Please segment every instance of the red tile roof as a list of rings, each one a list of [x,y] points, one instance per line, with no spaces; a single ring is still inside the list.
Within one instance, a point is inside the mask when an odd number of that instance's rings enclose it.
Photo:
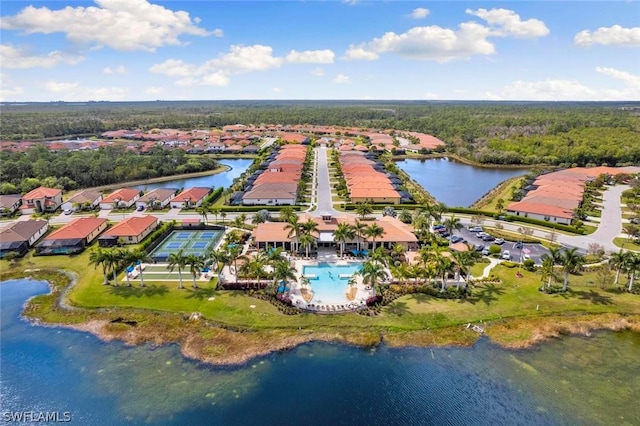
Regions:
[[[127,202],[133,200],[140,192],[140,190],[131,188],[122,188],[113,192],[101,201],[101,203],[112,203],[118,201]]]
[[[78,218],[73,220],[59,229],[53,232],[44,239],[46,240],[69,239],[86,238],[94,231],[102,226],[108,221],[104,218],[84,217],[86,218]]]
[[[158,222],[157,217],[150,215],[128,218],[120,222],[105,232],[103,236],[121,237],[132,236],[138,236],[145,230]]]
[[[201,187],[193,187],[184,190],[174,198],[170,202],[183,202],[187,201],[196,202],[201,199],[207,196],[211,192],[211,188]]]
[[[39,187],[29,192],[23,196],[23,200],[28,200],[41,199],[47,197],[54,197],[62,193],[60,189],[41,187]]]

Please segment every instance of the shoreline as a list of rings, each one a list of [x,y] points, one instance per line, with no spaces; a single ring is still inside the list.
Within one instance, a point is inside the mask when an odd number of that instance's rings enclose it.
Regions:
[[[107,308],[92,310],[69,305],[64,299],[76,281],[73,273],[62,270],[31,270],[35,275],[27,276],[20,274],[7,279],[30,279],[48,282],[49,291],[26,300],[20,317],[35,325],[53,328],[65,328],[91,333],[105,343],[118,340],[129,346],[148,344],[156,346],[178,343],[182,356],[217,366],[237,366],[268,354],[292,349],[302,344],[317,341],[365,347],[374,347],[384,344],[393,348],[412,347],[473,346],[484,334],[494,344],[505,350],[518,350],[527,349],[550,340],[572,335],[590,336],[594,332],[603,330],[610,331],[630,330],[640,334],[640,314],[608,313],[583,313],[569,312],[540,317],[515,317],[484,322],[485,331],[482,335],[466,328],[463,324],[442,328],[396,332],[348,327],[337,329],[299,329],[233,330],[204,319],[194,321],[185,313],[171,313],[140,309]],[[47,315],[58,310],[71,322],[47,321]],[[55,282],[50,281],[53,273],[60,279]],[[51,303],[47,304],[43,299],[48,299]]]

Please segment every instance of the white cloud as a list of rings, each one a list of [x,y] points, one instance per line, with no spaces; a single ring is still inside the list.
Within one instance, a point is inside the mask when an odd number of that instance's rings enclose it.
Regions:
[[[108,66],[103,69],[103,73],[106,74],[126,74],[126,68],[122,65],[117,66],[119,67],[112,68]]]
[[[349,77],[343,74],[338,74],[332,81],[337,84],[344,84],[349,82],[350,81]]]
[[[150,95],[159,95],[164,93],[165,91],[166,90],[162,87],[155,87],[151,86],[153,87],[148,87],[144,92]]]
[[[522,100],[545,101],[594,101],[635,100],[640,98],[640,76],[612,68],[596,67],[595,71],[601,74],[606,75],[622,82],[624,89],[614,89],[605,87],[605,84],[599,84],[597,88],[587,86],[575,80],[551,79],[540,81],[516,81],[506,86],[498,93],[486,92],[484,98],[495,100]]]
[[[414,27],[405,33],[399,34],[388,32],[381,37],[373,39],[368,45],[369,51],[377,53],[394,53],[407,58],[430,60],[445,62],[456,59],[467,58],[477,54],[488,55],[495,53],[495,46],[486,39],[489,34],[489,29],[473,22],[461,23],[457,31],[436,26]]]
[[[78,82],[65,82],[50,80],[42,84],[42,88],[46,91],[54,94],[57,100],[70,101],[81,101],[96,100],[115,101],[124,100],[126,95],[126,89],[119,87],[93,87],[83,86]]]
[[[23,30],[26,34],[41,33],[45,34],[64,33],[69,40],[75,43],[109,47],[116,50],[131,51],[136,50],[153,51],[157,48],[167,45],[183,45],[179,37],[183,35],[206,36],[210,35],[221,36],[221,31],[210,32],[198,26],[199,18],[192,19],[186,11],[174,11],[159,5],[152,4],[145,0],[95,0],[97,6],[83,7],[72,7],[68,6],[63,9],[54,10],[44,7],[27,6],[14,16],[4,16],[0,22],[0,28],[7,30]]]
[[[323,77],[325,74],[325,70],[322,68],[316,68],[311,71],[311,73],[312,75],[318,77]]]
[[[216,29],[211,32],[214,36],[219,38],[224,36],[224,31],[221,29]]]
[[[4,73],[0,73],[0,101],[15,100],[24,92],[24,87],[16,86],[11,77]]]
[[[429,15],[430,11],[428,9],[424,8],[416,8],[411,12],[410,16],[415,19],[422,19]]]
[[[180,86],[194,86],[198,85],[215,86],[225,86],[229,84],[229,75],[255,71],[263,71],[279,67],[283,62],[282,58],[274,57],[271,46],[257,45],[248,46],[238,45],[232,45],[229,52],[208,61],[200,65],[186,63],[181,60],[169,59],[160,64],[156,64],[149,68],[150,72],[161,74],[170,77],[181,77],[175,83]]]
[[[615,45],[631,47],[640,47],[640,27],[625,28],[618,25],[614,25],[611,27],[602,27],[593,32],[588,30],[584,30],[576,34],[574,38],[574,44],[578,46],[605,45]]]
[[[328,49],[323,50],[309,50],[300,52],[293,50],[286,56],[285,61],[292,63],[320,63],[325,64],[334,62],[334,52]]]
[[[283,89],[278,87],[275,87],[271,88],[271,91],[275,93],[282,93],[283,91]]]
[[[609,76],[613,78],[621,81],[629,88],[634,89],[640,92],[640,75],[635,75],[625,71],[614,69],[616,68],[599,67],[595,67],[596,72]]]
[[[542,21],[532,18],[523,22],[518,14],[511,10],[505,9],[495,9],[487,10],[482,8],[477,10],[466,9],[466,13],[480,18],[486,21],[492,28],[492,36],[511,36],[523,38],[527,38],[542,37],[548,35],[550,31]]]
[[[368,50],[362,45],[357,46],[351,45],[345,53],[342,59],[349,60],[375,60],[379,58],[379,55],[375,52]]]
[[[31,54],[24,49],[7,44],[0,44],[0,60],[3,68],[11,69],[42,68],[51,68],[61,63],[74,65],[83,60],[81,56],[68,55],[57,51],[53,51],[45,55]]]

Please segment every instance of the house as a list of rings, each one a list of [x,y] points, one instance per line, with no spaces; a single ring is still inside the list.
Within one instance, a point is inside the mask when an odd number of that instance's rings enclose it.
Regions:
[[[81,252],[107,228],[108,222],[106,218],[84,217],[75,219],[48,235],[42,242],[35,246],[36,254],[69,254]]]
[[[62,210],[91,210],[95,208],[99,205],[103,198],[102,194],[100,192],[93,190],[85,190],[78,193],[64,202],[61,206]]]
[[[173,198],[177,190],[170,188],[157,188],[152,190],[145,194],[136,201],[136,207],[139,208],[141,207],[145,209],[150,206],[154,208],[162,208],[166,207]]]
[[[47,212],[54,212],[62,205],[62,190],[53,188],[39,187],[29,192],[22,197],[22,204],[20,208],[22,213],[27,214]]]
[[[295,205],[297,197],[297,188],[298,186],[296,182],[290,183],[286,183],[263,183],[254,187],[253,189],[245,193],[242,199],[242,203],[246,205]]]
[[[140,242],[158,227],[159,222],[157,217],[149,215],[138,217],[131,217],[120,222],[108,230],[97,239],[101,247],[108,247],[120,244],[136,244]]]
[[[28,220],[26,221],[18,221],[4,228],[0,232],[0,259],[11,253],[15,253],[19,256],[23,255],[46,233],[49,228],[48,220]]]
[[[22,196],[19,194],[10,194],[8,195],[0,195],[0,216],[10,215],[17,211],[20,206],[22,202]]]
[[[184,190],[170,201],[171,208],[192,208],[199,207],[211,192],[211,188],[201,187],[193,187]]]
[[[132,206],[140,197],[140,190],[132,188],[123,188],[115,191],[110,194],[105,198],[102,199],[100,203],[100,208],[106,210],[117,208],[128,208]]]

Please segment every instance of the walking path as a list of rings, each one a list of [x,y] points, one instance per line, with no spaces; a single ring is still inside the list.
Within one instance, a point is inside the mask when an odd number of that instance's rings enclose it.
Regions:
[[[491,270],[501,262],[501,260],[499,259],[488,257],[490,264],[485,267],[481,276],[477,277],[472,277],[472,279],[480,279],[487,278],[490,274]]]

